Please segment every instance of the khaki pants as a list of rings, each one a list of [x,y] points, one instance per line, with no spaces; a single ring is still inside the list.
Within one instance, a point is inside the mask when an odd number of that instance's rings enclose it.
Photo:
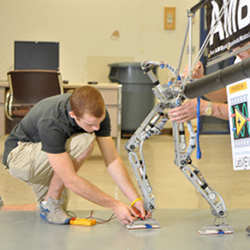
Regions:
[[[47,153],[41,150],[41,143],[19,142],[17,147],[12,150],[9,154],[7,161],[9,169],[8,170],[11,175],[31,185],[37,197],[37,201],[40,202],[44,197],[48,191],[50,181],[53,175],[53,170],[48,160]],[[76,159],[90,147],[95,138],[94,134],[83,133],[75,135],[69,138],[66,143],[66,151],[70,154],[73,159]]]

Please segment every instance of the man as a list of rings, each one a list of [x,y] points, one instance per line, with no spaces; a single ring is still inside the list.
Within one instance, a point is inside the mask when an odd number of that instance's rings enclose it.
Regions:
[[[211,101],[208,101],[201,99],[200,108],[200,114],[207,116],[213,116],[221,119],[228,120],[228,106],[225,102],[227,101],[227,96],[225,88],[207,94],[206,97]],[[187,100],[180,106],[170,110],[168,114],[172,121],[181,122],[185,122],[196,118],[196,113],[197,99]],[[201,78],[204,74],[204,70],[203,66],[201,62],[199,62],[194,69],[191,76],[195,79]],[[250,57],[250,49],[249,49],[242,52],[237,55],[237,61],[243,60]],[[243,46],[249,45],[250,43],[249,41]]]
[[[112,209],[119,221],[124,224],[128,224],[137,218],[133,207],[139,210],[141,217],[145,217],[145,211],[143,206],[143,202],[139,197],[117,152],[113,141],[110,135],[110,121],[108,113],[105,109],[104,101],[99,91],[95,88],[88,86],[84,86],[75,90],[73,94],[65,94],[46,98],[35,105],[16,127],[12,130],[5,143],[3,162],[10,174],[26,182],[31,185],[37,197],[40,207],[40,216],[49,223],[60,224],[67,224],[70,218],[64,210],[63,205],[66,201],[64,187],[69,189],[83,198],[102,206],[108,208]],[[103,156],[108,172],[131,203],[130,207],[113,198],[85,179],[77,175],[77,171],[87,156],[89,156],[93,148],[93,144],[95,137]]]

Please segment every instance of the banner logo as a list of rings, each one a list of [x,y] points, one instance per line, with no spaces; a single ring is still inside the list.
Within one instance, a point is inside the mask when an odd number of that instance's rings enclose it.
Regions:
[[[242,81],[236,82],[231,84],[226,87],[227,89],[228,108],[229,114],[230,130],[232,150],[233,160],[233,164],[234,170],[250,170],[250,121],[249,116],[250,116],[249,112],[250,108],[249,103],[250,105],[250,79],[247,78]]]
[[[224,52],[228,49],[238,46],[250,40],[250,0],[213,0],[207,4],[207,23],[208,31],[212,31],[208,46],[208,57],[210,58]],[[222,9],[222,15],[219,14]]]
[[[233,128],[232,128],[234,136],[234,139],[241,139],[250,137],[250,128],[249,124],[247,102],[242,102],[244,103],[240,103],[231,106],[231,115]]]

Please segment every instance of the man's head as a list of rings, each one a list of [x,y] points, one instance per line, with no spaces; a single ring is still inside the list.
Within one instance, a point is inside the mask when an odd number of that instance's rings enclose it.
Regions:
[[[103,98],[100,92],[96,88],[89,86],[84,86],[76,89],[73,93],[70,98],[71,110],[68,114],[75,120],[78,125],[86,131],[91,133],[100,129],[100,123],[104,120],[105,116],[105,106]]]

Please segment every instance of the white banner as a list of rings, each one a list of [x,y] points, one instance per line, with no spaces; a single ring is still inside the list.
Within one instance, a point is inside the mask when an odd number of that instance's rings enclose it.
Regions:
[[[249,117],[250,103],[250,78],[232,84],[227,86],[228,108],[229,114],[230,128],[231,140],[233,159],[233,164],[234,170],[250,170],[250,121]]]

